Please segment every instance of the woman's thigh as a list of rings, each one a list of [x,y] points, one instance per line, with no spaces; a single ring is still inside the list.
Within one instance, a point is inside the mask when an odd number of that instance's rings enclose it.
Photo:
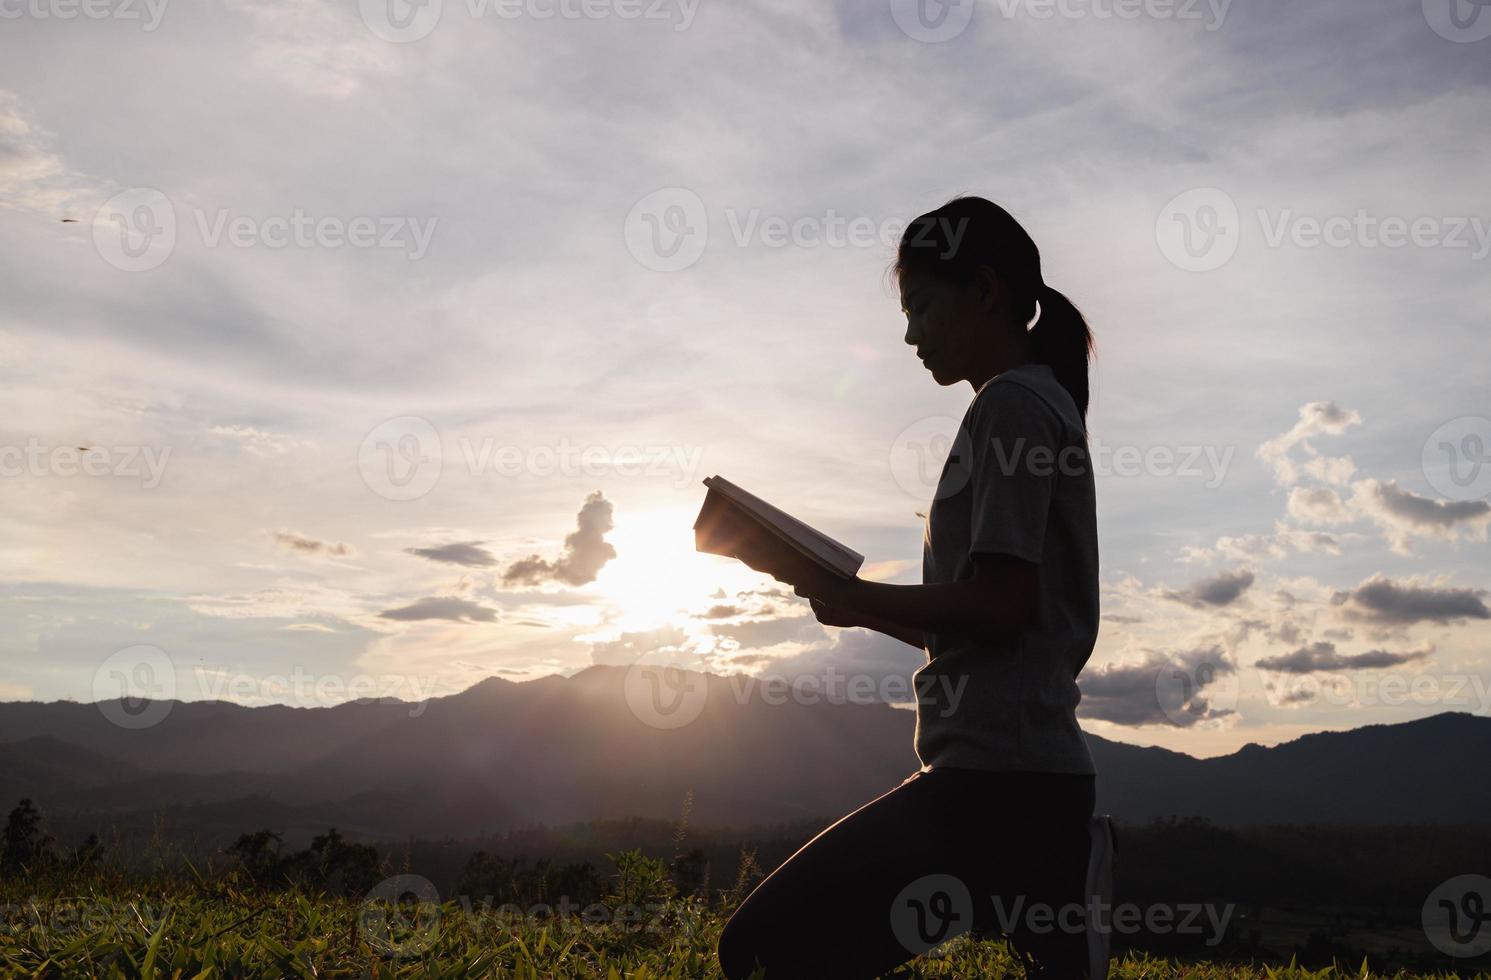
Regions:
[[[763,881],[732,916],[720,941],[720,960],[728,978],[747,977],[756,964],[766,967],[768,978],[872,978],[976,925],[981,932],[1005,931],[1012,924],[1021,946],[1049,961],[1076,956],[1084,937],[1030,936],[1018,925],[1033,902],[1056,904],[1079,900],[1086,857],[1086,824],[1091,812],[1091,780],[1080,777],[1001,774],[941,769],[920,773],[827,828]]]
[[[720,962],[730,979],[749,976],[755,965],[766,966],[768,978],[862,978],[875,976],[971,926],[972,903],[937,893],[942,876],[957,881],[964,858],[952,830],[942,781],[929,773],[917,773],[903,784],[849,814],[816,836],[758,885],[729,920],[720,942]],[[921,934],[933,940],[915,948]]]

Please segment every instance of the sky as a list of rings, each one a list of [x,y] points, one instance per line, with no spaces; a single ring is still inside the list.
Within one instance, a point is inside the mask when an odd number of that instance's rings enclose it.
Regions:
[[[918,582],[923,512],[971,389],[937,387],[912,355],[888,266],[904,222],[960,193],[982,194],[1010,208],[1042,247],[1046,280],[1082,307],[1098,339],[1089,424],[1097,474],[1104,620],[1082,682],[1082,725],[1100,736],[1209,756],[1325,730],[1490,708],[1491,405],[1487,405],[1491,246],[1491,9],[1461,0],[976,0],[425,0],[0,0],[0,699],[95,701],[137,684],[155,695],[314,705],[368,696],[438,697],[492,676],[523,680],[604,663],[663,662],[766,677],[862,676],[889,693],[922,654],[884,636],[818,627],[805,603],[740,565],[693,552],[691,525],[708,475],[722,474],[865,553],[867,578]]]

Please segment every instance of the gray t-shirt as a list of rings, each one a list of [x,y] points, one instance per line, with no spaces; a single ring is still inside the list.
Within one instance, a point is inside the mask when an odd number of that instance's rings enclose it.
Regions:
[[[965,415],[960,433],[943,469],[924,530],[923,582],[944,583],[972,577],[974,555],[1010,555],[1038,564],[1037,622],[1007,644],[927,633],[929,660],[915,675],[918,697],[915,748],[924,766],[1089,774],[1095,772],[1087,744],[1074,713],[1081,696],[1075,680],[1094,649],[1099,623],[1098,564],[1094,477],[1078,408],[1046,364],[1025,364],[1001,373],[980,388]]]

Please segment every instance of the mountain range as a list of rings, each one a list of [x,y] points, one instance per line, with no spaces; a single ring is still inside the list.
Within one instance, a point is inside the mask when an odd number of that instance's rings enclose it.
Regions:
[[[55,824],[70,831],[161,824],[214,842],[265,826],[294,836],[336,826],[347,835],[373,840],[468,837],[539,825],[557,826],[622,817],[678,819],[687,799],[695,825],[746,827],[837,817],[894,786],[915,770],[912,712],[882,704],[773,702],[743,691],[738,679],[696,674],[698,718],[678,727],[659,727],[640,720],[626,667],[594,666],[567,678],[555,675],[521,683],[492,678],[456,695],[421,702],[359,701],[328,708],[248,707],[225,702],[0,702],[0,805],[31,797]],[[1230,755],[1207,759],[1088,736],[1098,770],[1098,808],[1130,823],[1171,816],[1200,816],[1222,824],[1329,822],[1369,824],[1483,822],[1491,811],[1491,783],[1480,768],[1491,754],[1491,718],[1447,712],[1415,721],[1310,735],[1273,747],[1250,745]],[[110,719],[126,708],[136,717],[165,714],[157,723],[132,729]]]

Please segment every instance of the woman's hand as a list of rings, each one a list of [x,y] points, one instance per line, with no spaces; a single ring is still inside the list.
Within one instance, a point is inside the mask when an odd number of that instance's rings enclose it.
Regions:
[[[742,550],[735,556],[754,570],[770,575],[781,583],[792,586],[799,597],[824,600],[831,604],[856,580],[846,579],[826,569],[787,547],[778,549]]]
[[[866,625],[860,618],[848,610],[828,604],[816,598],[810,598],[811,608],[819,623],[823,625],[844,628],[852,628]]]

